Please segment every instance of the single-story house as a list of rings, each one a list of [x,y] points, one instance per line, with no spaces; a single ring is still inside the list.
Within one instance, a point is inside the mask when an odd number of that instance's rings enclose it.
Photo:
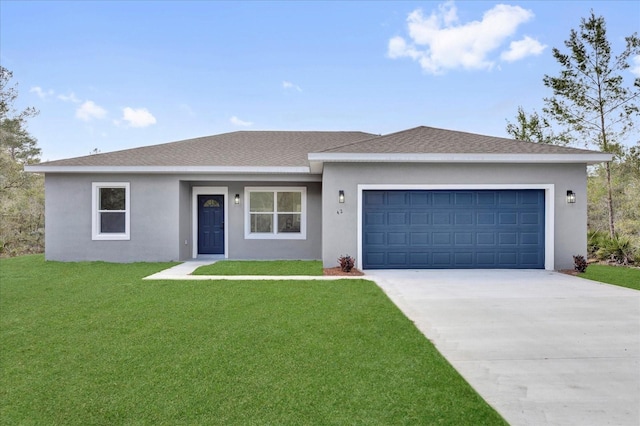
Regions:
[[[46,259],[62,261],[100,260],[114,262],[187,260],[207,256],[234,259],[321,259],[326,267],[336,266],[339,255],[352,255],[361,269],[440,268],[536,268],[552,270],[573,267],[573,255],[586,255],[587,201],[587,165],[613,160],[611,154],[426,127],[419,127],[386,135],[347,131],[242,131],[26,166],[27,171],[45,174]]]

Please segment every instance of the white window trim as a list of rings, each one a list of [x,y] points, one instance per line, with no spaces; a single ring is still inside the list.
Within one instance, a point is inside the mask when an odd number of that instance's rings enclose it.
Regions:
[[[92,182],[92,240],[130,240],[130,182]],[[100,230],[99,188],[125,188],[125,233],[101,233]]]
[[[229,210],[233,205],[229,202],[228,191],[228,187],[195,186],[192,189],[192,258],[197,259],[199,255],[198,250],[198,195],[222,195],[224,199],[224,257],[226,260],[229,256],[229,224]]]
[[[555,223],[555,184],[405,184],[357,184],[358,195],[357,240],[357,268],[362,270],[362,255],[363,251],[362,242],[362,221],[363,191],[370,190],[481,190],[485,189],[490,190],[515,189],[515,190],[534,189],[540,189],[544,190],[545,196],[545,261],[544,259],[545,270],[553,271],[555,263],[555,235],[554,231]]]
[[[244,192],[245,233],[245,239],[264,239],[295,240],[306,240],[307,204],[307,187],[245,187]],[[292,232],[280,233],[277,232],[277,224],[274,217],[273,233],[251,233],[250,206],[250,192],[301,192],[301,216],[300,233],[290,233]],[[278,207],[274,205],[274,210]],[[278,212],[273,212],[274,216]]]

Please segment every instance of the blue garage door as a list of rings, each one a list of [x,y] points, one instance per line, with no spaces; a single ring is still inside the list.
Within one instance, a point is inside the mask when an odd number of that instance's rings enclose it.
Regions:
[[[544,190],[458,190],[450,191],[394,190],[372,190],[363,192],[363,265],[364,269],[451,268],[544,268]]]

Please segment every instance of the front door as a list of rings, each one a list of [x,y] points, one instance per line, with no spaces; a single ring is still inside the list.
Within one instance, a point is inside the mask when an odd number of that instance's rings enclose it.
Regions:
[[[224,254],[224,195],[198,195],[198,254]]]

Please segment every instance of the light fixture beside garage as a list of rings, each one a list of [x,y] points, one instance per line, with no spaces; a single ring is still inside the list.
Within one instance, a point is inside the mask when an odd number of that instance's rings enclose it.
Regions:
[[[344,203],[345,201],[345,195],[344,190],[339,190],[339,203]]]
[[[567,190],[566,197],[567,203],[572,204],[576,202],[576,197],[575,193],[571,190]]]
[[[240,202],[240,196],[239,194],[235,194],[234,201],[235,204],[239,204]]]

